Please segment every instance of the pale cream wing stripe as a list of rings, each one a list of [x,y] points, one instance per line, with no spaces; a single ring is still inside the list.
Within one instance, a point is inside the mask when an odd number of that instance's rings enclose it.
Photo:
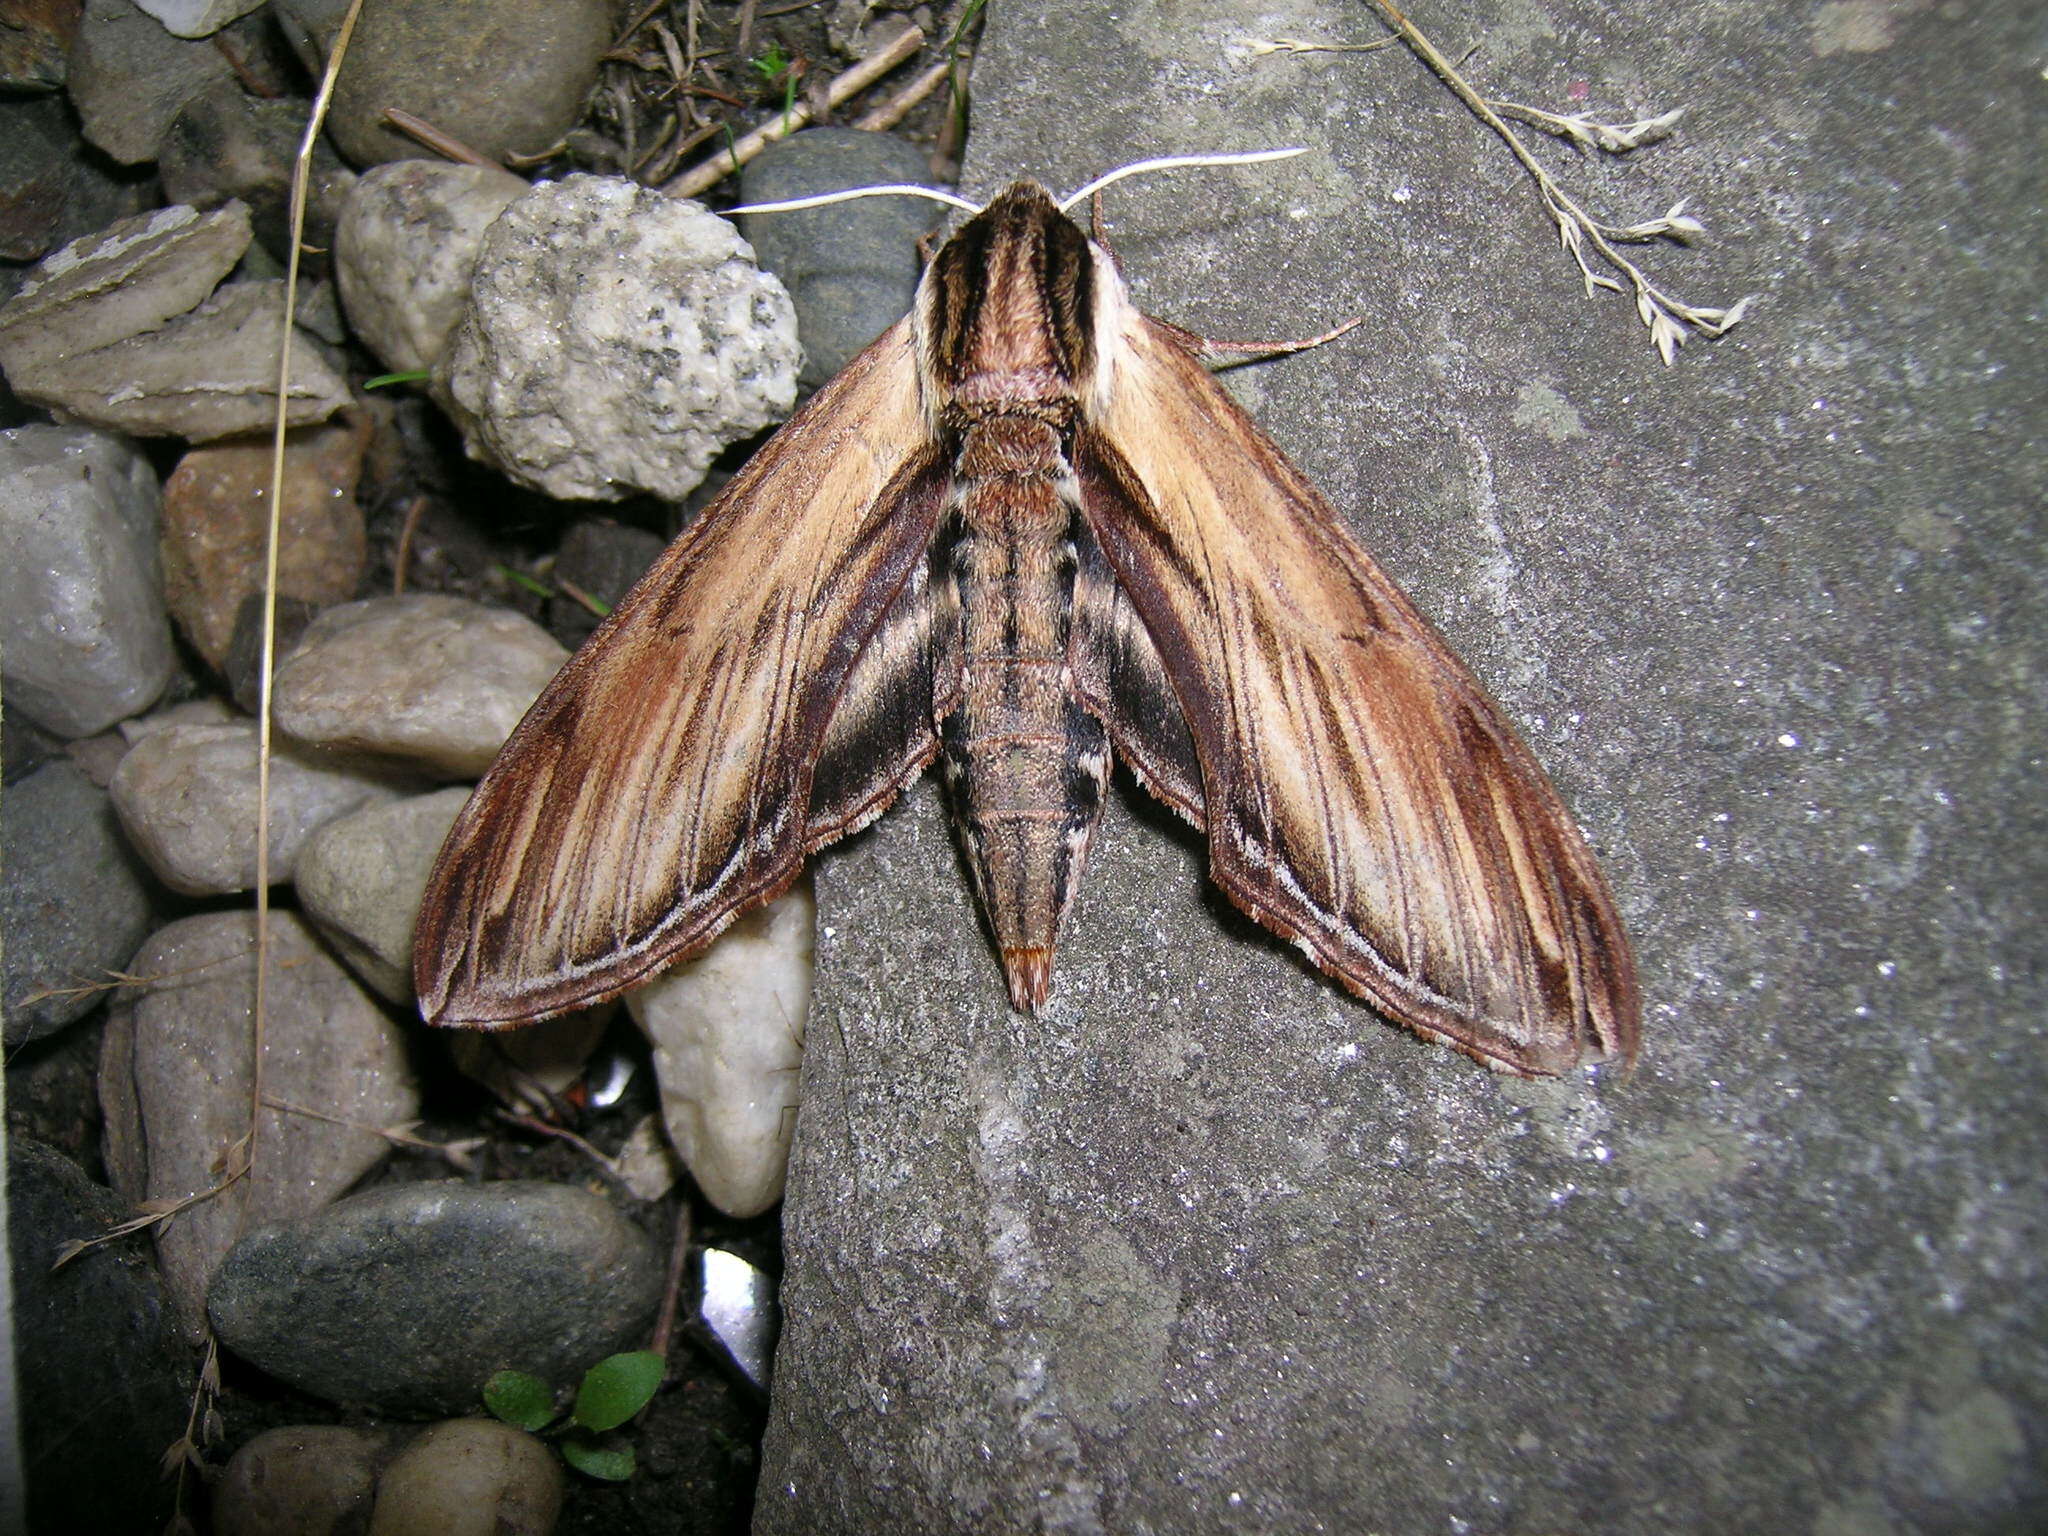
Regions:
[[[1133,313],[1115,338],[1100,410],[1075,443],[1083,510],[1109,564],[1149,630],[1178,697],[1200,762],[1213,877],[1248,913],[1286,936],[1393,1018],[1511,1071],[1556,1073],[1592,1056],[1632,1057],[1638,1038],[1638,1005],[1631,953],[1599,870],[1557,795],[1494,703],[1308,484],[1166,327]]]
[[[443,1024],[521,1023],[601,1000],[713,937],[742,907],[771,898],[795,877],[809,848],[845,827],[810,826],[812,772],[844,683],[933,540],[950,475],[930,440],[907,320],[873,343],[774,437],[657,562],[536,701],[454,825],[425,893],[414,950],[422,1013]],[[923,765],[929,742],[904,742],[900,778]],[[877,771],[867,800],[886,802]]]

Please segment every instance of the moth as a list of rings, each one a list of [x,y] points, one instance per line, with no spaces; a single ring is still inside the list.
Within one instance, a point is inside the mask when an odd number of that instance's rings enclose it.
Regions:
[[[935,759],[942,763],[982,908],[1017,1009],[1042,1007],[1114,759],[1207,838],[1210,875],[1232,901],[1390,1018],[1505,1071],[1548,1074],[1638,1048],[1638,998],[1630,949],[1599,868],[1559,798],[1496,704],[1300,473],[1211,377],[1190,334],[1138,312],[1113,261],[1036,183],[1016,183],[961,226],[927,264],[912,313],[870,345],[783,427],[671,546],[537,699],[453,826],[428,884],[416,931],[416,986],[426,1018],[451,1026],[523,1024],[608,998],[706,946],[738,913],[787,889],[811,853],[871,822]]]

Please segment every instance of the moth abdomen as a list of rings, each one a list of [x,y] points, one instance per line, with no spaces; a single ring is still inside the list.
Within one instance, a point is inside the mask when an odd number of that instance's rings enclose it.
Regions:
[[[1102,726],[1073,697],[1068,638],[1076,567],[1073,531],[1077,510],[1063,489],[1072,482],[1059,432],[1031,415],[1004,413],[969,423],[962,434],[956,459],[957,523],[941,554],[960,618],[962,678],[958,705],[940,722],[947,776],[969,863],[1008,978],[1012,1000],[1021,1009],[1036,1009],[1048,996],[1053,952],[1101,809],[1109,752]]]

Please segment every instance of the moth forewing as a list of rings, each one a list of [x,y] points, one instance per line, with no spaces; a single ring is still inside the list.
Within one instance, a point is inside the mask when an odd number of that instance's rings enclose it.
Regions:
[[[1201,764],[1213,879],[1254,918],[1303,944],[1319,964],[1395,1018],[1512,1071],[1559,1072],[1592,1055],[1632,1056],[1638,1037],[1633,964],[1606,886],[1562,804],[1497,707],[1319,495],[1209,375],[1174,329],[1132,313],[1116,346],[1109,409],[1080,432],[1075,448],[1088,524],[1152,638],[1184,712]]]
[[[1207,833],[1213,878],[1235,902],[1393,1018],[1509,1071],[1560,1072],[1588,1056],[1634,1054],[1637,1005],[1628,945],[1592,857],[1539,768],[1490,699],[1311,486],[1209,376],[1183,334],[1136,311],[1111,260],[1033,184],[1019,182],[966,223],[933,258],[912,313],[799,412],[655,567],[536,703],[448,838],[422,908],[415,962],[423,1012],[442,1022],[520,1022],[600,1000],[705,945],[738,911],[778,894],[810,852],[876,816],[936,753],[945,762],[974,880],[1019,1008],[1045,1001],[1055,945],[1081,871],[1113,746],[1152,792]]]
[[[525,1023],[610,997],[708,942],[742,909],[771,899],[794,880],[809,852],[878,810],[931,756],[927,699],[922,737],[894,711],[895,736],[867,736],[870,760],[858,801],[813,827],[811,789],[834,711],[877,629],[925,557],[947,498],[951,469],[937,453],[921,401],[909,322],[876,340],[784,427],[652,567],[528,711],[451,830],[427,886],[416,930],[413,970],[423,1015],[438,1023],[485,1025]]]

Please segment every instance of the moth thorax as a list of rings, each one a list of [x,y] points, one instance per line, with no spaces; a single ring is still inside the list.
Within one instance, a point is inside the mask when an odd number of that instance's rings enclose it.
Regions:
[[[1006,413],[971,422],[962,436],[956,471],[966,480],[1045,478],[1057,478],[1068,472],[1061,433],[1053,423],[1031,415]]]
[[[1000,415],[1016,415],[1050,422],[1058,432],[1067,429],[1077,417],[1080,397],[1075,385],[1050,369],[1025,372],[980,373],[967,376],[949,389],[941,404],[941,417],[959,425]]]
[[[1000,196],[955,235],[935,258],[923,311],[928,351],[946,395],[971,404],[1025,404],[1073,397],[1093,368],[1092,320],[1094,259],[1086,237],[1037,187],[1022,183]]]

